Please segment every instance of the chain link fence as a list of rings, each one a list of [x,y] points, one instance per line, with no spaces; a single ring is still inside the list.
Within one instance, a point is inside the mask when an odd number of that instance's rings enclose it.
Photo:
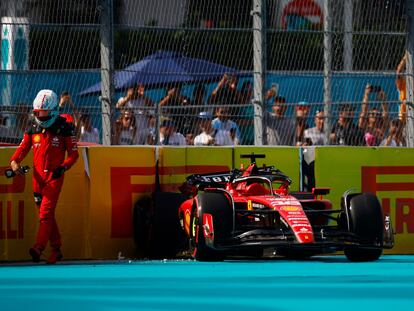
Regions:
[[[31,103],[39,89],[48,88],[62,96],[61,113],[77,126],[80,141],[109,144],[229,145],[327,145],[410,146],[407,128],[411,124],[406,87],[407,67],[405,54],[408,40],[406,1],[402,0],[206,0],[202,1],[186,0],[3,0],[0,4],[2,20],[0,95],[1,143],[16,144],[30,120]],[[259,16],[263,29],[254,28],[255,5],[263,6]],[[264,71],[257,71],[258,60]]]

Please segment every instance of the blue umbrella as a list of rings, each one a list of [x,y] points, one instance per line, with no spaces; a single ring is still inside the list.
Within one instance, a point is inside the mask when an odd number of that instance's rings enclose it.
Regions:
[[[120,90],[137,84],[141,84],[148,87],[166,85],[172,83],[190,83],[204,81],[221,77],[225,73],[235,73],[234,69],[218,64],[201,59],[187,57],[177,52],[167,51],[159,51],[146,57],[140,61],[129,66],[122,70],[115,73],[114,78],[115,90]],[[100,93],[101,89],[101,83],[98,83],[78,93],[82,96]]]

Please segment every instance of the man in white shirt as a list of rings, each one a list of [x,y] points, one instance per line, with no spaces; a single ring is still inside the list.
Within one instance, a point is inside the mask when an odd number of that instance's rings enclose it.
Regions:
[[[304,140],[311,143],[311,145],[326,145],[327,143],[327,136],[325,132],[324,131],[324,119],[325,119],[323,111],[317,111],[315,115],[315,120],[314,118],[315,125],[316,126],[305,130],[304,133]]]
[[[229,119],[228,108],[224,107],[217,108],[217,117],[212,122],[212,127],[216,130],[215,141],[215,145],[238,145],[239,143],[240,131],[238,125],[233,121]]]
[[[211,113],[204,111],[199,113],[198,118],[199,122],[199,126],[202,132],[194,138],[194,145],[197,146],[203,146],[214,145],[215,141],[214,138],[215,134],[215,130],[212,127],[212,121],[213,117]]]

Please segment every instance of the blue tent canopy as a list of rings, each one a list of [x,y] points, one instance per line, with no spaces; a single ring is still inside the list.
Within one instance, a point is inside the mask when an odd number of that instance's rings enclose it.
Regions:
[[[173,83],[191,83],[198,82],[220,78],[224,73],[236,73],[235,69],[201,59],[187,57],[177,52],[167,51],[159,51],[146,57],[140,61],[129,66],[122,70],[115,73],[114,78],[115,90],[120,90],[137,84],[141,84],[148,87],[163,86]],[[78,93],[81,96],[96,94],[101,92],[101,83],[98,83]]]

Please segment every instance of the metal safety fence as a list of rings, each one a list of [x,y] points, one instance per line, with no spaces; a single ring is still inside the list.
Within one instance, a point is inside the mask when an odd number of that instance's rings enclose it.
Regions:
[[[61,114],[76,125],[79,141],[106,144],[231,145],[310,145],[413,146],[411,28],[409,21],[414,5],[412,0],[206,0],[202,1],[188,0],[3,0],[0,4],[1,25],[0,116],[0,141],[4,144],[16,144],[31,121],[31,102],[40,89],[53,89],[61,98]]]

